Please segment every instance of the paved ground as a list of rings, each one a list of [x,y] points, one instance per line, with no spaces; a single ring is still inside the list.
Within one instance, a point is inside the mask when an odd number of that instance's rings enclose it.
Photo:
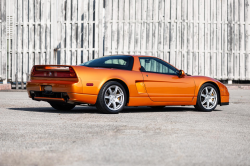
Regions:
[[[146,107],[130,108],[126,108],[124,112],[114,115],[99,114],[94,107],[76,107],[73,111],[67,112],[62,112],[54,110],[46,102],[37,102],[30,100],[25,92],[0,92],[0,166],[11,165],[95,165],[209,165],[250,165],[250,90],[230,90],[231,95],[230,106],[218,107],[214,112],[197,112],[191,107],[167,107],[163,110],[152,110]]]

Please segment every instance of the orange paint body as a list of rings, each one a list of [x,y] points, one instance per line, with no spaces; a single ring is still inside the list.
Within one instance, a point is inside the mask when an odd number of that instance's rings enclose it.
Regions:
[[[100,90],[106,81],[116,80],[125,85],[129,93],[128,98],[127,106],[156,106],[179,105],[196,105],[197,96],[200,88],[203,84],[209,82],[218,87],[220,99],[219,103],[229,103],[229,93],[225,85],[218,81],[212,78],[201,76],[189,76],[185,75],[181,78],[176,75],[171,75],[155,73],[145,72],[140,71],[141,66],[140,64],[139,57],[149,57],[147,56],[133,56],[134,60],[133,71],[109,68],[99,68],[80,66],[71,66],[74,70],[76,72],[77,78],[61,78],[39,77],[31,77],[31,80],[27,84],[27,90],[30,98],[31,96],[30,91],[43,91],[42,86],[48,85],[52,85],[52,92],[65,92],[69,97],[69,103],[76,104],[80,104],[84,103],[89,104],[95,104]],[[37,98],[37,100],[45,101],[54,100],[61,100],[59,99]],[[87,83],[92,83],[94,86],[87,86]],[[45,69],[52,69],[55,67],[48,67]],[[63,67],[68,65],[57,65]]]

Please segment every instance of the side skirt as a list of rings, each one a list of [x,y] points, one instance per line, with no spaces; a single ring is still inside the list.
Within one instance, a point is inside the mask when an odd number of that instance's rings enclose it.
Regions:
[[[185,105],[196,105],[196,101],[197,99],[195,96],[191,102],[154,102],[148,97],[130,97],[129,104],[128,102],[127,106],[167,106],[182,105],[182,106]]]

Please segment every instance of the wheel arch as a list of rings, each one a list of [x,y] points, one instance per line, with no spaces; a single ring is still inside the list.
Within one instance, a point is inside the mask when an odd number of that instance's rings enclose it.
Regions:
[[[106,83],[111,81],[115,81],[120,83],[124,88],[126,92],[127,95],[126,106],[128,102],[129,104],[129,95],[130,97],[129,89],[127,85],[123,80],[117,78],[113,78],[111,79],[110,79],[104,82],[101,87]],[[98,93],[99,95],[99,92]]]
[[[218,104],[221,104],[221,94],[220,89],[218,85],[219,84],[215,84],[217,83],[210,81],[206,81],[208,82],[205,82],[202,84],[201,85],[199,88],[200,91],[200,89],[204,84],[209,83],[215,86],[219,94],[218,97],[219,97]],[[198,90],[198,92],[199,92],[199,91]]]

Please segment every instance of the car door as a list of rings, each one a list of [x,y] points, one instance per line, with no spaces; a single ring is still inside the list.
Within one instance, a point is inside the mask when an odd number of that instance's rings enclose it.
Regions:
[[[178,70],[169,64],[157,58],[149,57],[140,57],[141,71],[143,75],[144,79],[144,83],[146,88],[146,90],[151,100],[157,102],[180,102],[182,101],[187,102],[192,101],[194,96],[195,86],[194,80],[190,77],[185,75],[184,77],[180,78],[177,73],[178,73]]]

